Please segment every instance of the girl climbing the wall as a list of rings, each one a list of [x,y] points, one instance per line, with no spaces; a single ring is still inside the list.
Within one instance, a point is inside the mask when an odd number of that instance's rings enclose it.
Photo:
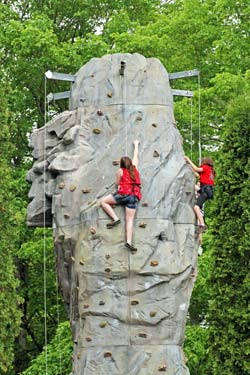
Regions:
[[[138,163],[139,146],[139,142],[140,141],[136,140],[133,142],[134,146],[134,153],[132,161],[129,157],[125,156],[120,159],[120,167],[116,173],[116,184],[118,188],[117,193],[113,194],[109,194],[108,196],[102,198],[100,202],[101,206],[106,213],[111,217],[112,221],[106,225],[108,229],[110,229],[117,225],[121,223],[115,212],[112,207],[114,205],[125,205],[126,235],[126,241],[125,246],[134,252],[138,249],[132,245],[133,224],[136,211],[138,203],[142,196],[140,186],[140,177],[139,173],[137,169]]]
[[[202,233],[206,228],[202,212],[202,208],[205,201],[209,199],[213,199],[213,190],[215,174],[214,163],[210,157],[206,157],[202,158],[202,164],[198,167],[185,155],[185,160],[189,163],[193,170],[195,172],[199,173],[199,177],[200,187],[199,194],[194,207],[194,211],[197,217],[199,226],[198,233]]]

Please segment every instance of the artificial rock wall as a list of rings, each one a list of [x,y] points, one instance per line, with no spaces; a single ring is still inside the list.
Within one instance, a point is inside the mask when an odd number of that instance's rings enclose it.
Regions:
[[[52,119],[45,126],[32,134],[31,145],[35,162],[26,179],[33,183],[28,197],[32,200],[28,208],[28,226],[53,226],[55,248],[57,257],[57,271],[64,300],[68,306],[74,344],[72,375],[155,375],[162,372],[171,375],[189,375],[182,349],[186,317],[194,281],[197,257],[193,207],[194,174],[185,163],[180,134],[175,125],[172,96],[167,72],[158,60],[153,58],[147,59],[138,54],[115,54],[92,60],[79,70],[71,90],[69,110]],[[139,170],[141,175],[143,198],[138,209],[134,226],[134,242],[139,250],[133,254],[125,248],[124,210],[117,206],[116,211],[122,220],[122,224],[110,230],[105,228],[109,219],[99,206],[98,199],[105,195],[115,191],[114,177],[120,157],[127,154],[132,158],[134,138],[140,140]],[[120,69],[122,60],[127,60],[123,76]]]

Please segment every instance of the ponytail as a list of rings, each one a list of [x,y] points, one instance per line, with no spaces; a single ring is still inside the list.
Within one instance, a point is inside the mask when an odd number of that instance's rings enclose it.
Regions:
[[[123,168],[127,169],[129,173],[131,179],[134,181],[136,180],[135,171],[136,167],[132,164],[132,160],[129,157],[125,156],[126,157],[122,157],[120,161],[120,167]]]

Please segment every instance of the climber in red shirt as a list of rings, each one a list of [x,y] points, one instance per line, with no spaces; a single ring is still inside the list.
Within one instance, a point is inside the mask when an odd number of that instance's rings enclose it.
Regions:
[[[205,201],[209,199],[213,199],[213,190],[215,173],[213,160],[209,157],[202,158],[202,164],[198,167],[185,155],[185,160],[189,163],[193,170],[195,172],[199,173],[200,191],[194,207],[194,211],[197,217],[198,221],[199,228],[198,232],[201,233],[206,229],[203,216],[201,212],[202,207]]]
[[[134,153],[132,161],[129,157],[125,156],[120,159],[120,167],[116,173],[116,184],[118,187],[117,193],[113,194],[109,194],[108,196],[102,198],[100,202],[101,206],[104,210],[113,220],[106,225],[108,229],[110,229],[117,225],[121,223],[115,212],[112,207],[112,205],[125,205],[126,235],[126,241],[125,246],[133,251],[138,250],[132,245],[133,224],[135,215],[139,200],[142,198],[140,186],[141,185],[139,173],[137,169],[138,163],[138,147],[140,141],[136,140],[133,142],[134,146]]]

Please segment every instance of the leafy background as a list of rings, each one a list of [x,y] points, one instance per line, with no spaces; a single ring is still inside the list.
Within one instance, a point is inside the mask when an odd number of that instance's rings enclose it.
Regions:
[[[191,375],[244,375],[250,373],[249,354],[249,300],[250,178],[250,164],[249,83],[250,79],[249,62],[249,34],[250,6],[248,1],[222,0],[56,0],[7,0],[0,3],[0,173],[1,184],[0,203],[0,255],[2,260],[0,267],[0,375],[7,374],[37,375],[45,372],[43,262],[43,241],[45,235],[47,252],[47,353],[49,374],[70,374],[72,348],[70,330],[63,304],[58,294],[51,231],[26,228],[26,211],[29,186],[25,181],[25,176],[32,163],[31,151],[28,147],[29,135],[33,129],[44,125],[44,72],[50,70],[74,74],[79,68],[93,57],[99,57],[107,53],[126,52],[138,52],[147,57],[158,57],[169,72],[193,69],[201,70],[201,127],[202,153],[214,157],[217,173],[216,199],[205,206],[209,231],[203,236],[203,253],[199,258],[199,272],[192,298],[187,323],[185,351]],[[194,90],[193,107],[193,133],[192,156],[190,141],[190,99],[175,99],[175,116],[184,141],[184,151],[198,163],[198,87],[196,78],[174,81],[173,88]],[[64,83],[48,81],[47,93],[68,90]],[[53,113],[57,114],[67,108],[67,101],[61,101],[53,104]]]

